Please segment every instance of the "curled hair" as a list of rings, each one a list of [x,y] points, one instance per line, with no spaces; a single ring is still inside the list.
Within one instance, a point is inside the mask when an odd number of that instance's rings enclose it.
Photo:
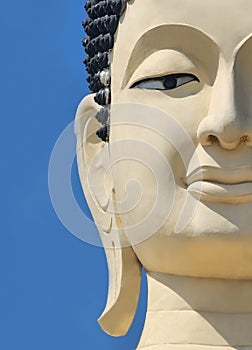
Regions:
[[[84,61],[88,75],[87,81],[88,81],[90,90],[95,93],[95,102],[102,106],[96,117],[103,127],[97,131],[97,136],[105,142],[109,142],[109,128],[111,93],[111,74],[110,70],[111,60],[111,54],[114,44],[114,36],[119,24],[120,17],[123,13],[125,11],[128,0],[87,0],[85,7],[88,16],[83,22],[84,29],[87,35],[83,41],[84,48],[87,55]]]

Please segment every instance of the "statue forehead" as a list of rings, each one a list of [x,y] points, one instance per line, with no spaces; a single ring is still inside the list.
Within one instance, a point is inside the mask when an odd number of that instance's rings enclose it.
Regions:
[[[144,5],[142,0],[130,1],[122,22],[119,26],[115,48],[118,46],[126,55],[130,53],[139,38],[146,32],[158,26],[170,24],[183,24],[189,27],[194,27],[201,31],[214,40],[221,49],[226,50],[228,56],[240,42],[252,33],[252,23],[251,19],[252,5],[252,0],[211,0],[206,1],[198,0],[144,0]]]
[[[172,48],[176,48],[176,38],[177,40],[177,47],[187,51],[187,48],[194,39],[194,46],[190,49],[194,53],[203,47],[206,54],[208,49],[207,42],[213,41],[217,48],[228,61],[233,59],[238,50],[251,35],[252,31],[252,23],[251,19],[252,7],[252,0],[210,0],[206,1],[198,0],[144,0],[144,5],[142,0],[130,0],[119,26],[116,37],[113,53],[113,58],[111,68],[113,85],[112,86],[113,94],[117,93],[118,89],[123,86],[127,78],[125,74],[129,68],[129,62],[132,62],[131,56],[136,46],[142,38],[152,31],[156,31],[156,36],[147,38],[138,53],[140,55],[149,56],[146,52],[152,46],[151,39],[155,46],[166,40],[168,49],[171,42],[173,41]],[[211,39],[204,41],[199,40],[199,44],[197,46],[197,38],[205,37]],[[159,27],[163,29],[161,31],[155,30]],[[191,35],[197,32],[200,34]],[[175,29],[175,24],[178,29]]]

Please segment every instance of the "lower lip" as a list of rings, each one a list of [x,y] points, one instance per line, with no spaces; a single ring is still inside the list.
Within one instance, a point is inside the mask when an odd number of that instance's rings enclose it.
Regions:
[[[205,181],[198,181],[189,185],[187,189],[190,194],[195,198],[201,201],[215,202],[236,204],[237,203],[243,203],[252,201],[252,182],[243,183],[239,184],[226,185],[217,183],[213,183]]]

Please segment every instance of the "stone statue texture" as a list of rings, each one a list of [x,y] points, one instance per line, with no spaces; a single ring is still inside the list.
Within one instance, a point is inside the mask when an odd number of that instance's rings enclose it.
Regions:
[[[138,301],[142,266],[146,270],[148,281],[148,306],[145,325],[138,349],[193,350],[252,350],[252,63],[252,0],[102,0],[87,0],[86,7],[88,18],[83,24],[87,34],[84,44],[87,55],[86,64],[92,93],[84,98],[78,107],[75,124],[79,173],[84,193],[100,234],[106,252],[109,274],[109,287],[107,305],[98,322],[105,331],[115,337],[126,334],[133,320]]]

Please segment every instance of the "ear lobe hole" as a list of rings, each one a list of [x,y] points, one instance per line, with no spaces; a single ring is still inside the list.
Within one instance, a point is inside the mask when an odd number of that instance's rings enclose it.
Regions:
[[[219,142],[218,138],[214,135],[209,135],[208,137],[208,141],[210,144],[219,143]]]

